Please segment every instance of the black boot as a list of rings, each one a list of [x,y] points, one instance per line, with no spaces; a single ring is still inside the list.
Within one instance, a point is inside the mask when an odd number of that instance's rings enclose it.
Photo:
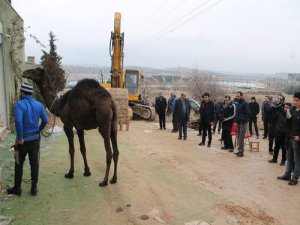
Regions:
[[[37,194],[37,185],[36,184],[32,184],[30,193],[31,193],[32,196],[36,196]]]
[[[21,196],[22,195],[22,191],[21,188],[17,187],[13,186],[15,187],[13,187],[9,189],[7,189],[7,193],[10,194],[15,194],[13,195]]]

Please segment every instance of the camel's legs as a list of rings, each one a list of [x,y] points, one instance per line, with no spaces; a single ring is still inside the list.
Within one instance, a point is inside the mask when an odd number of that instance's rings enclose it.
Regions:
[[[113,153],[114,169],[114,173],[112,179],[111,178],[110,183],[117,183],[117,167],[119,155],[119,153],[117,141],[117,132],[118,128],[117,125],[117,120],[113,121],[112,120],[111,133],[111,140],[113,149]]]
[[[85,173],[84,171],[84,176],[89,176],[91,175],[89,166],[88,165],[86,155],[86,148],[84,138],[84,130],[77,130],[77,132],[79,140],[80,145],[80,149],[84,162],[84,167]]]
[[[73,178],[74,176],[74,155],[75,151],[74,146],[74,140],[73,127],[68,127],[64,126],[64,131],[68,139],[69,145],[70,162],[70,168],[69,173],[65,174],[65,177],[68,178]]]
[[[103,127],[101,125],[98,129],[104,140],[105,147],[106,153],[106,171],[105,176],[102,182],[98,184],[100,185],[98,186],[106,186],[108,181],[109,172],[112,158],[112,153],[110,141],[110,132],[111,128],[110,127],[110,123],[107,124],[107,125]]]

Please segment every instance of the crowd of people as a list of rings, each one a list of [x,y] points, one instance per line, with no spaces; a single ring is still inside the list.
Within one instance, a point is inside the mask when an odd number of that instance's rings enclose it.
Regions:
[[[249,103],[245,100],[242,91],[237,91],[234,100],[228,94],[224,98],[219,98],[217,104],[212,101],[209,93],[203,93],[199,109],[199,136],[202,136],[199,145],[205,146],[207,135],[208,137],[207,147],[210,148],[212,143],[212,134],[214,134],[218,125],[218,131],[224,144],[222,149],[230,152],[234,152],[234,147],[232,139],[232,133],[234,128],[236,133],[238,149],[236,153],[237,157],[244,157],[244,138],[249,128],[250,135],[252,135],[252,122],[258,139],[259,137],[257,119],[260,109],[255,97],[251,97],[251,102]],[[269,152],[272,157],[268,163],[277,163],[280,148],[282,150],[281,167],[287,162],[285,173],[281,176],[276,179],[287,181],[289,185],[297,185],[300,174],[300,92],[296,92],[293,96],[293,103],[285,102],[285,97],[279,94],[275,100],[270,96],[265,96],[265,100],[262,104],[261,108],[264,131],[263,139],[268,138],[269,144]],[[32,97],[33,91],[33,86],[28,83],[23,83],[20,89],[20,100],[15,105],[15,123],[17,136],[15,146],[15,173],[14,186],[8,189],[6,193],[20,196],[22,193],[21,187],[23,171],[23,166],[27,153],[29,156],[31,171],[31,195],[36,197],[39,172],[40,140],[40,131],[44,128],[48,121],[45,109],[43,105]],[[161,130],[166,128],[166,116],[172,115],[173,133],[178,133],[178,140],[187,140],[187,126],[190,119],[190,101],[183,92],[179,98],[173,93],[168,100],[160,93],[155,102],[155,108],[156,112],[159,116],[159,125]]]
[[[253,95],[249,103],[245,100],[242,92],[238,91],[233,99],[228,94],[223,98],[218,98],[218,102],[213,102],[209,93],[203,93],[201,100],[199,110],[199,131],[198,136],[201,136],[200,146],[205,146],[207,141],[207,147],[211,148],[213,135],[217,131],[221,135],[220,140],[225,144],[220,148],[234,153],[234,147],[232,135],[236,135],[236,140],[237,150],[235,153],[237,157],[243,157],[245,148],[245,137],[249,137],[253,136],[253,126],[257,140],[259,138],[258,117],[261,110],[261,118],[263,122],[263,139],[268,139],[268,146],[269,154],[273,156],[268,163],[277,163],[280,149],[282,150],[280,165],[283,166],[287,163],[286,171],[282,176],[276,177],[280,180],[287,180],[289,185],[297,185],[300,174],[300,92],[296,92],[293,97],[293,102],[286,102],[284,95],[279,95],[275,98],[266,95],[261,107]],[[190,107],[189,101],[182,92],[180,98],[172,93],[168,100],[160,94],[155,103],[156,112],[159,116],[160,129],[166,129],[165,124],[165,117],[172,115],[173,133],[178,133],[178,139],[187,140],[187,125],[189,121]]]

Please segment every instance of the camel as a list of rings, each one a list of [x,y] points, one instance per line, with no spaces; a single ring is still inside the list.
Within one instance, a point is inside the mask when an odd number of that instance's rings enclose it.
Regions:
[[[22,76],[31,80],[36,83],[39,89],[47,107],[51,113],[60,118],[64,125],[63,128],[68,140],[70,159],[70,167],[69,172],[64,176],[67,178],[74,178],[74,155],[75,151],[74,146],[74,141],[73,126],[77,131],[80,145],[80,149],[84,162],[84,176],[89,176],[91,175],[86,156],[86,150],[84,138],[84,130],[96,129],[96,127],[103,138],[106,152],[106,169],[105,176],[102,182],[99,183],[99,186],[106,186],[108,183],[108,179],[111,161],[113,157],[114,165],[114,173],[112,178],[110,181],[111,184],[117,183],[117,167],[119,152],[117,142],[117,122],[116,107],[109,92],[99,84],[96,80],[90,79],[84,79],[78,82],[78,84],[59,98],[52,88],[49,77],[45,70],[41,68],[37,68],[24,71]]]

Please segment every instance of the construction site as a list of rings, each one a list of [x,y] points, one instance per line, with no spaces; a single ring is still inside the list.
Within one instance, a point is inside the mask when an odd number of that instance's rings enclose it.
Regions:
[[[100,66],[90,65],[62,64],[62,57],[57,53],[56,36],[50,31],[49,54],[46,50],[46,45],[31,33],[11,1],[0,0],[0,198],[0,225],[141,225],[145,224],[198,225],[300,225],[300,191],[298,181],[291,185],[293,178],[283,179],[289,161],[270,163],[274,153],[270,151],[270,129],[267,137],[262,109],[264,102],[275,105],[278,96],[284,96],[285,102],[294,103],[293,89],[299,87],[300,75],[296,72],[263,73],[259,72],[229,72],[225,69],[215,70],[206,68],[205,61],[191,66],[179,66],[155,68],[147,65],[152,54],[136,57],[134,50],[144,44],[173,33],[180,27],[201,15],[221,5],[222,1],[203,1],[199,6],[196,2],[180,1],[172,4],[167,1],[157,1],[149,20],[152,27],[146,28],[150,31],[180,9],[179,14],[190,4],[192,8],[172,22],[171,26],[153,36],[148,34],[145,40],[126,50],[134,38],[125,36],[124,27],[130,23],[126,20],[130,14],[117,11],[110,15],[110,23],[106,56],[109,63]],[[234,113],[229,133],[235,148],[227,148],[220,124],[225,121],[223,116],[217,129],[213,128],[212,142],[205,143],[206,130],[200,126],[207,94],[214,108],[214,122],[207,122],[210,130],[217,124],[215,107],[218,102],[225,108],[227,99],[231,96]],[[240,143],[237,127],[241,124],[236,121],[237,93],[241,93],[246,104],[254,99],[259,108],[255,118],[258,128],[256,136],[248,126],[250,115],[246,122],[246,131]],[[43,50],[40,63],[34,56],[25,56],[25,39],[32,39]],[[85,49],[79,53],[69,52],[84,63],[85,50],[92,57],[95,51],[85,38]],[[176,130],[174,124],[184,130],[178,111],[179,104],[183,104],[181,113],[187,113],[187,133]],[[72,45],[71,39],[81,35],[88,23],[75,28],[77,32],[63,48]],[[138,62],[142,57],[147,63],[143,65],[128,66],[133,55]],[[42,107],[39,112],[31,103],[22,108],[21,104],[30,98]],[[168,51],[158,47],[156,51],[158,62],[166,60],[162,54]],[[157,20],[151,17],[169,4],[162,17]],[[202,59],[211,57],[221,65],[221,58],[207,54]],[[163,98],[166,102],[161,114],[158,104]],[[58,23],[68,24],[68,30],[73,27],[66,18]],[[74,2],[64,5],[64,9],[78,5]],[[203,32],[204,39],[210,39],[212,34]],[[177,42],[178,51],[178,55],[185,52]],[[296,61],[296,53],[290,52],[290,59]],[[171,97],[176,99],[174,107],[171,111]],[[28,128],[28,123],[35,125],[37,131]],[[224,45],[226,59],[230,51]],[[242,41],[236,41],[236,52]],[[219,49],[209,45],[200,48]],[[244,150],[240,156],[240,148],[244,143]],[[195,44],[190,50],[198,51]],[[180,58],[183,63],[188,56]],[[16,6],[21,7],[23,3],[18,2]],[[161,117],[165,117],[165,124],[161,121]],[[82,12],[82,18],[89,12]],[[148,23],[147,18],[140,25]],[[282,150],[278,156],[283,159]],[[86,34],[92,41],[91,33]],[[284,113],[286,120],[291,119]],[[261,66],[263,62],[255,62]],[[170,51],[170,57],[175,54]],[[233,133],[233,123],[236,127]],[[32,143],[38,143],[36,148]],[[248,55],[254,54],[249,50]]]

